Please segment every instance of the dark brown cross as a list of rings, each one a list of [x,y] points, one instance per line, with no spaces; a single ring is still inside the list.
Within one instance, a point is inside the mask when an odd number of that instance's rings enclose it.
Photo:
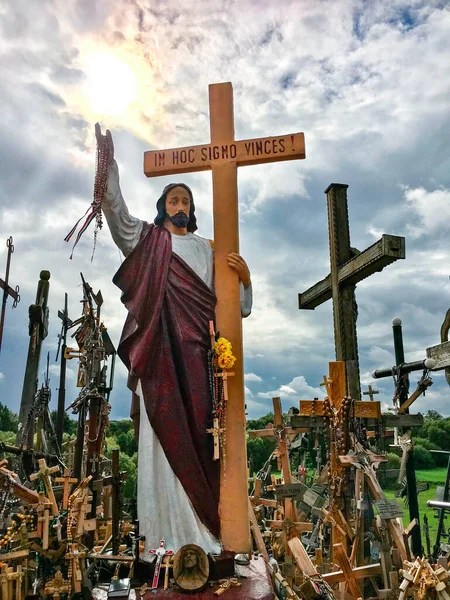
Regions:
[[[373,395],[379,394],[379,391],[374,389],[371,385],[368,385],[368,391],[364,392],[363,391],[363,395],[368,395],[370,399],[370,401],[373,401],[374,399]]]
[[[299,294],[299,309],[313,309],[331,298],[333,302],[334,330],[336,360],[346,362],[347,394],[357,401],[361,398],[360,388],[356,324],[357,310],[355,298],[355,290],[356,284],[396,260],[405,258],[405,237],[386,235],[361,253],[350,246],[350,236],[348,214],[347,191],[348,185],[333,183],[324,191],[327,195],[330,253],[330,274],[303,293]]]
[[[6,243],[8,250],[5,280],[0,279],[0,286],[3,290],[2,306],[0,320],[0,353],[1,351],[2,339],[6,306],[8,296],[12,297],[14,301],[13,304],[13,308],[15,308],[20,300],[19,290],[19,286],[16,286],[15,290],[9,286],[9,276],[11,256],[14,251],[13,238],[9,237]]]

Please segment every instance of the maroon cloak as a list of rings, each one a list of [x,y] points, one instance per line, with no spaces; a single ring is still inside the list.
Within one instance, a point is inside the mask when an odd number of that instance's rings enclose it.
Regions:
[[[135,388],[136,382],[140,379],[147,415],[172,469],[187,493],[198,516],[214,536],[218,537],[220,528],[218,513],[219,489],[219,461],[213,461],[213,439],[205,430],[212,424],[212,410],[209,390],[207,352],[210,347],[209,322],[214,319],[215,295],[182,258],[172,252],[171,233],[164,227],[145,224],[140,241],[124,261],[112,281],[123,291],[122,300],[129,312],[124,327],[118,349],[118,354],[128,369]],[[132,416],[137,416],[134,408]]]

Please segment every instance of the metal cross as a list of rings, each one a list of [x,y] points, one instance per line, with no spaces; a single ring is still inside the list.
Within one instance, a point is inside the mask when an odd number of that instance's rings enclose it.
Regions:
[[[165,540],[161,539],[159,548],[155,549],[150,549],[148,552],[151,554],[156,554],[157,559],[156,562],[153,580],[152,585],[152,592],[156,592],[158,585],[161,565],[162,561],[165,556],[170,556],[174,554],[173,550],[172,552],[165,549]]]
[[[373,396],[376,394],[379,394],[379,391],[374,389],[373,389],[371,385],[368,386],[368,391],[364,392],[363,391],[363,395],[368,395],[371,401],[375,400]]]
[[[1,349],[3,331],[5,314],[6,306],[8,295],[14,299],[13,308],[16,308],[20,300],[19,289],[17,285],[14,291],[9,285],[9,276],[11,256],[14,251],[13,239],[10,235],[6,243],[8,250],[5,280],[0,279],[0,286],[3,290],[2,306],[0,320],[0,353]]]

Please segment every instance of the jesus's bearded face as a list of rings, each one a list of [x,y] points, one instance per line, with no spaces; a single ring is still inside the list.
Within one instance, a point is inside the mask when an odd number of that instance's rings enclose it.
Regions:
[[[188,192],[185,188],[178,186],[169,191],[166,198],[165,208],[168,219],[177,227],[182,228],[186,227],[189,221],[190,207],[190,197]]]

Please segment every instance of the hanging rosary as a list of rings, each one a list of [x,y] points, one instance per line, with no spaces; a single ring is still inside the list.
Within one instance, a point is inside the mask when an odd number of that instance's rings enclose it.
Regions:
[[[69,259],[72,259],[74,250],[82,235],[87,229],[92,221],[95,219],[94,241],[91,262],[92,262],[95,252],[98,232],[103,226],[101,209],[103,198],[107,188],[108,171],[112,158],[112,150],[106,135],[98,134],[97,139],[96,168],[94,186],[93,201],[83,216],[79,219],[71,230],[64,239],[67,243],[72,238],[80,222],[84,219],[85,220],[78,233]]]

